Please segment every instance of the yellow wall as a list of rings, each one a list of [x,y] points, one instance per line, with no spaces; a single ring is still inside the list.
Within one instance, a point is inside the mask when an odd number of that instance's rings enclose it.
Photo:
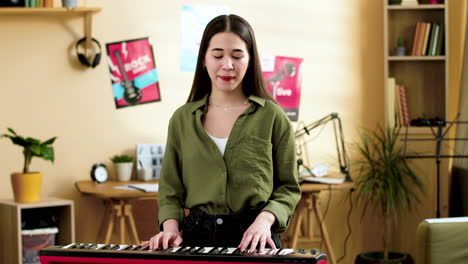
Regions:
[[[383,1],[370,0],[350,1],[338,1],[298,0],[293,2],[274,0],[241,1],[189,0],[185,1],[125,0],[90,0],[78,2],[82,5],[102,7],[102,11],[93,17],[93,34],[102,44],[117,41],[148,36],[152,38],[160,81],[162,101],[118,110],[114,106],[106,58],[96,69],[86,69],[78,63],[74,50],[75,41],[83,36],[83,20],[79,17],[68,17],[60,15],[41,16],[7,15],[0,16],[1,47],[0,52],[1,93],[0,114],[0,133],[6,132],[6,127],[12,127],[20,134],[44,139],[58,135],[55,145],[56,157],[55,165],[38,159],[32,161],[32,169],[44,172],[43,196],[55,196],[75,200],[77,241],[93,242],[104,207],[91,198],[79,196],[74,186],[75,181],[88,179],[91,166],[98,162],[105,162],[113,173],[108,157],[118,153],[133,154],[136,143],[165,143],[168,121],[173,111],[186,101],[194,73],[180,72],[180,17],[182,4],[212,4],[229,6],[232,13],[245,17],[254,26],[260,53],[304,58],[304,73],[299,118],[308,124],[332,112],[338,112],[342,119],[346,142],[353,141],[359,127],[374,127],[377,122],[384,119],[383,94]],[[352,216],[352,235],[347,245],[347,255],[343,263],[349,263],[360,251],[380,249],[380,238],[371,233],[363,234],[364,230],[381,229],[372,214],[360,222],[360,209],[354,208]],[[333,192],[326,220],[337,258],[343,255],[343,240],[347,232],[345,219],[349,207],[345,192]],[[0,143],[0,174],[6,179],[0,186],[0,199],[11,199],[13,195],[8,179],[11,172],[20,170],[22,166],[22,154],[19,148],[2,139]],[[318,148],[311,149],[311,163],[318,163],[323,156],[332,164],[334,151],[329,132],[321,135]],[[150,215],[143,209],[139,210],[139,226],[150,224],[154,231],[153,210]],[[402,246],[403,250],[414,252],[411,244]],[[322,195],[324,209],[329,195]],[[461,5],[462,0],[453,0],[453,5]],[[141,238],[146,239],[152,234],[144,233]],[[427,212],[417,218],[431,216]]]

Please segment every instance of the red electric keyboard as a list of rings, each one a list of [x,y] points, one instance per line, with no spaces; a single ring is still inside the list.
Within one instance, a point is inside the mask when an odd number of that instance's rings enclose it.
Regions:
[[[212,264],[216,263],[225,264],[236,264],[261,263],[265,264],[280,263],[300,263],[323,264],[327,264],[327,258],[325,254],[319,252],[315,249],[308,250],[304,249],[267,249],[263,252],[243,253],[237,248],[223,247],[172,247],[166,250],[150,250],[137,245],[101,244],[74,243],[64,246],[54,246],[48,247],[39,251],[39,255],[41,264],[65,264],[69,263],[80,264],[175,264]]]

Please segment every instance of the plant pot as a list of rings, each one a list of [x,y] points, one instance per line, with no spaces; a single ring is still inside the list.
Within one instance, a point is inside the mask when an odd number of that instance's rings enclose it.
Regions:
[[[66,8],[76,8],[77,6],[77,0],[62,0],[62,6]]]
[[[114,163],[115,165],[116,170],[117,174],[117,180],[120,181],[130,181],[131,179],[133,167],[133,163],[131,162],[127,162],[129,163]]]
[[[399,46],[401,47],[396,47],[395,52],[395,56],[405,56],[405,47],[403,46]]]
[[[42,174],[38,172],[32,172],[28,173],[11,173],[11,183],[13,190],[15,202],[20,203],[32,203],[40,201],[41,188],[42,182]]]
[[[414,264],[414,262],[412,258],[409,254],[397,252],[389,252],[389,260],[385,260],[383,259],[384,253],[380,251],[376,251],[374,252],[368,252],[359,254],[356,258],[355,263],[356,264]]]

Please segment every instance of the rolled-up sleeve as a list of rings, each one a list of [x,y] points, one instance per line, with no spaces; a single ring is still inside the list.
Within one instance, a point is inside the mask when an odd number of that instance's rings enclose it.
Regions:
[[[175,219],[182,225],[184,214],[184,207],[183,203],[186,195],[184,185],[183,187],[182,167],[178,144],[174,139],[173,134],[173,124],[172,119],[169,125],[168,134],[162,168],[161,169],[159,191],[158,197],[159,209],[159,222],[160,230],[162,230],[162,225],[166,219]]]
[[[293,128],[289,121],[282,118],[279,121],[275,122],[274,132],[275,134],[272,139],[273,145],[273,152],[274,188],[269,200],[263,210],[269,211],[275,215],[277,220],[275,224],[272,228],[273,232],[277,233],[285,231],[288,226],[296,205],[301,197],[301,193],[300,186],[298,182],[296,157],[295,150],[295,140]]]

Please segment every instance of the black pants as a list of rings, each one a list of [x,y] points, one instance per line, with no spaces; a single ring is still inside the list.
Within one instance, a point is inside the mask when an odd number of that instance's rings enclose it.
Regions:
[[[211,215],[206,213],[199,209],[195,208],[190,210],[190,214],[184,219],[184,225],[182,230],[183,244],[185,246],[198,246],[229,247],[238,247],[245,231],[252,224],[259,212],[255,212],[239,215]],[[279,234],[273,234],[272,238],[277,248],[281,248],[281,243]],[[264,247],[270,247],[267,243]]]

